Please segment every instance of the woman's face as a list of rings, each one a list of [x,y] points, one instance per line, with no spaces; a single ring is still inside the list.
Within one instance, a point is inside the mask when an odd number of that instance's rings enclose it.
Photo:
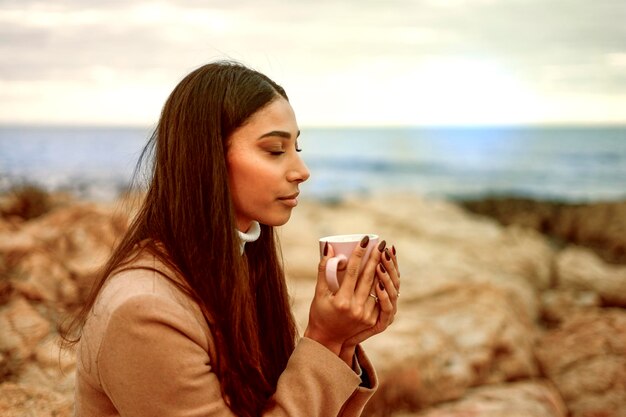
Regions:
[[[245,232],[254,220],[270,226],[277,226],[285,224],[290,219],[291,211],[297,204],[298,186],[309,178],[310,173],[297,152],[298,147],[297,140],[299,131],[294,112],[288,101],[281,97],[276,99],[252,115],[245,124],[230,135],[227,156],[227,163],[229,175],[229,184],[235,210],[237,228]]]

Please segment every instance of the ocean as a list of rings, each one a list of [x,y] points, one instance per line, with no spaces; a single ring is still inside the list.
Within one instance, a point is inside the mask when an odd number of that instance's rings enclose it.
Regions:
[[[599,126],[595,127],[481,127],[343,128],[303,128],[299,143],[303,151],[301,155],[312,173],[310,180],[301,186],[302,196],[334,200],[345,194],[415,193],[429,197],[455,199],[475,199],[497,195],[502,195],[571,202],[584,202],[626,199],[626,126]],[[5,191],[15,184],[33,183],[51,191],[69,191],[84,199],[109,200],[118,195],[128,184],[140,153],[151,132],[149,128],[0,126],[0,191]]]

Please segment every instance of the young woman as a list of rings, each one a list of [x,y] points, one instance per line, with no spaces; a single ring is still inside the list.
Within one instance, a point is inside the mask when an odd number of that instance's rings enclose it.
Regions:
[[[348,261],[345,279],[337,293],[330,292],[323,275],[326,259],[334,254],[329,244],[319,266],[318,281],[304,337],[298,339],[273,226],[285,225],[298,201],[299,185],[310,176],[298,153],[298,125],[284,90],[266,76],[236,63],[218,62],[203,66],[184,78],[167,99],[158,125],[142,155],[152,157],[152,179],[141,209],[108,262],[85,305],[68,331],[77,341],[76,416],[358,416],[376,388],[377,376],[358,343],[385,330],[394,319],[400,281],[394,247],[390,251],[381,243],[359,276],[357,266],[365,253],[366,237]]]

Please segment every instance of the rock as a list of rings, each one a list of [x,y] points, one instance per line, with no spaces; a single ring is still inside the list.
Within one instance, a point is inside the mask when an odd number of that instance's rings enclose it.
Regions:
[[[372,400],[370,405],[373,415],[381,415],[385,411],[404,409],[419,410],[441,402],[461,398],[470,387],[536,377],[539,373],[533,351],[535,332],[532,322],[523,309],[519,311],[515,308],[510,294],[494,285],[469,283],[452,285],[445,291],[417,300],[402,303],[397,319],[384,335],[367,340],[363,345],[380,373],[381,387]]]
[[[8,380],[19,373],[19,369],[22,364],[22,362],[12,357],[11,351],[0,349],[0,383],[4,381]]]
[[[548,383],[540,381],[529,381],[498,385],[489,385],[474,389],[462,399],[454,402],[443,404],[416,414],[393,414],[398,417],[522,417],[567,417],[567,411],[557,391]]]
[[[528,299],[527,284],[537,291],[548,288],[552,285],[552,266],[554,250],[541,235],[535,232],[518,228],[504,229],[494,221],[470,214],[449,202],[428,200],[413,196],[386,196],[381,198],[361,199],[348,199],[333,206],[306,202],[299,207],[288,224],[281,229],[281,237],[287,265],[286,269],[291,277],[314,279],[317,269],[317,258],[310,254],[318,252],[317,239],[324,235],[367,232],[378,234],[396,247],[402,262],[401,267],[409,271],[430,270],[430,275],[441,276],[432,284],[436,285],[450,275],[457,277],[463,275],[505,286],[510,290],[524,288],[518,296]],[[406,286],[419,281],[419,287],[414,291],[426,291],[423,284],[430,285],[430,280],[419,280],[417,276],[415,280],[406,280]],[[524,281],[521,286],[512,281]]]
[[[552,237],[559,241],[587,247],[595,252],[606,261],[614,263],[626,264],[626,201],[589,203],[590,204],[570,204],[555,202],[503,197],[501,198],[490,198],[474,201],[466,201],[460,202],[463,206],[473,212],[494,218],[505,225],[515,224],[536,230]]]
[[[70,417],[73,412],[73,404],[71,400],[63,395],[33,386],[6,382],[0,385],[0,415],[4,417],[29,417],[33,416],[42,417]]]
[[[567,289],[555,289],[545,291],[540,295],[542,308],[542,319],[550,326],[560,323],[578,312],[588,310],[595,310],[601,306],[601,300],[598,294],[592,291],[579,291]]]
[[[75,275],[77,280],[86,285],[91,282],[93,276],[106,260],[118,239],[123,235],[128,225],[128,219],[121,211],[117,211],[112,207],[83,203],[68,207],[63,210],[57,210],[42,218],[29,223],[28,228],[29,232],[36,237],[60,259],[64,261],[71,273]]]
[[[43,317],[22,297],[18,297],[13,299],[7,304],[0,308],[0,352],[9,352],[11,357],[20,361],[24,361],[30,358],[39,342],[49,333],[50,327],[50,323]]]
[[[448,202],[428,200],[411,196],[387,196],[383,198],[348,198],[332,204],[303,200],[288,225],[279,229],[294,314],[302,331],[306,324],[317,271],[319,236],[364,232],[377,233],[397,248],[403,278],[397,318],[386,332],[362,343],[381,378],[381,388],[368,407],[369,415],[388,415],[411,411],[413,416],[566,416],[560,397],[553,386],[537,379],[545,374],[563,394],[573,416],[613,416],[624,404],[619,394],[623,372],[623,310],[600,310],[601,305],[621,303],[621,269],[569,248],[558,255],[556,247],[537,232],[514,225],[503,227],[493,220],[472,214]],[[118,238],[123,235],[128,225],[128,215],[111,205],[76,203],[57,208],[31,221],[0,219],[0,378],[6,381],[0,388],[0,415],[54,415],[61,415],[73,391],[74,354],[58,349],[58,337],[53,330],[60,317],[59,311],[77,307]],[[8,406],[15,414],[4,413]]]
[[[15,186],[6,194],[0,198],[0,217],[17,217],[26,220],[41,216],[50,210],[53,206],[53,200],[48,192],[34,185]]]
[[[11,252],[10,254],[13,259],[13,264],[9,276],[14,289],[26,298],[33,301],[42,301],[50,303],[62,303],[66,305],[78,303],[78,293],[75,284],[70,277],[70,273],[62,262],[49,251],[40,249],[18,254]]]
[[[42,366],[38,363],[34,361],[29,361],[20,368],[19,375],[11,379],[11,382],[19,383],[24,385],[37,387],[43,389],[62,395],[68,398],[72,398],[74,391],[75,377],[72,366],[68,372],[61,371],[59,367],[54,366],[50,367]]]
[[[539,342],[536,349],[537,357],[545,374],[556,386],[567,405],[572,417],[624,417],[626,409],[626,311],[618,309],[604,309],[593,311],[581,312],[565,320],[560,327],[548,332]]]
[[[35,360],[40,367],[51,370],[58,373],[67,374],[72,374],[75,367],[75,352],[64,349],[61,348],[61,338],[58,336],[51,336],[39,345],[35,352]]]
[[[570,247],[560,252],[556,260],[556,273],[558,280],[558,286],[562,288],[583,291],[590,291],[598,293],[605,305],[626,307],[626,266],[607,264],[591,251],[586,249],[575,247]]]
[[[407,321],[403,321],[405,329],[399,330],[394,322],[394,336],[367,341],[364,346],[374,362],[383,366],[376,366],[381,384],[368,406],[368,415],[383,415],[387,412],[402,410],[418,410],[440,402],[457,399],[463,396],[474,380],[473,368],[453,338],[431,323],[423,322],[407,327]]]
[[[462,397],[469,388],[477,385],[529,378],[539,375],[532,349],[536,335],[535,321],[539,316],[540,308],[537,293],[551,285],[551,266],[555,252],[538,233],[517,228],[504,229],[494,221],[478,218],[449,203],[404,197],[394,197],[381,200],[364,200],[350,199],[333,206],[301,204],[292,221],[282,229],[281,234],[286,261],[308,257],[309,261],[301,264],[302,269],[288,265],[290,291],[294,298],[294,312],[302,329],[306,325],[317,266],[317,239],[323,235],[362,232],[377,233],[397,247],[402,273],[402,294],[395,322],[384,334],[368,340],[363,344],[381,376],[381,389],[371,403],[374,410],[395,410],[399,407],[417,409]],[[294,270],[299,276],[293,279]]]
[[[36,248],[38,244],[38,242],[36,238],[22,229],[17,228],[17,230],[13,229],[0,229],[0,253],[6,253],[12,251],[24,253],[28,252]]]
[[[515,308],[515,302],[509,293],[493,285],[467,283],[452,287],[447,291],[417,302],[409,311],[415,321],[424,320],[435,325],[452,339],[458,347],[460,355],[467,361],[472,371],[471,378],[471,385],[500,382],[538,375],[533,356],[534,329],[532,319],[525,314],[523,309]]]

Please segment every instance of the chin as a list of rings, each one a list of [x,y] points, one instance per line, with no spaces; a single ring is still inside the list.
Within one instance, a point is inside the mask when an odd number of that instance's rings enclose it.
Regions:
[[[267,226],[276,227],[285,225],[289,220],[291,216],[291,212],[289,215],[285,216],[275,217],[264,219],[258,219],[259,223],[267,225]]]

